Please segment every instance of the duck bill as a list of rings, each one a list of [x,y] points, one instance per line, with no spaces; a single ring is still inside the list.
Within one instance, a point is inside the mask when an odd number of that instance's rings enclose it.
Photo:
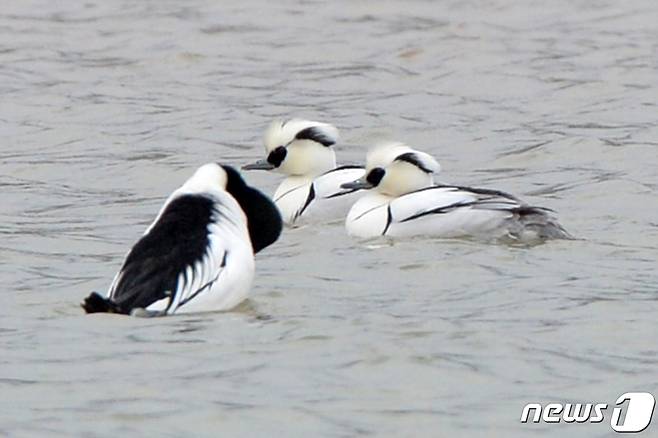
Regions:
[[[253,163],[242,166],[242,170],[271,170],[275,169],[275,166],[270,163],[266,160],[264,158]]]
[[[364,178],[359,179],[354,181],[341,184],[341,188],[346,189],[356,190],[365,189],[370,189],[374,187],[373,185]]]

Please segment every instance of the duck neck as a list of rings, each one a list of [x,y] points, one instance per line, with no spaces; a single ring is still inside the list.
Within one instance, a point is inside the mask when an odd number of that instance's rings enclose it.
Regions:
[[[238,173],[234,170],[235,174],[228,172],[228,180],[226,189],[237,201],[244,213],[247,219],[247,226],[252,246],[253,252],[256,253],[268,246],[277,240],[282,230],[282,220],[279,211],[272,201],[265,195],[259,191],[246,185]]]

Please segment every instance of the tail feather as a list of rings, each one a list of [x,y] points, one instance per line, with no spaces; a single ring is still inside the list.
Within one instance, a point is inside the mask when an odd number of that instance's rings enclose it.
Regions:
[[[532,239],[533,238],[542,240],[551,239],[566,239],[571,240],[575,238],[561,226],[554,216],[550,213],[554,212],[548,208],[529,206],[525,205],[518,208],[515,212],[521,225],[521,229],[517,231],[521,240]]]
[[[125,313],[115,303],[96,292],[92,292],[84,301],[81,306],[85,311],[87,313]]]

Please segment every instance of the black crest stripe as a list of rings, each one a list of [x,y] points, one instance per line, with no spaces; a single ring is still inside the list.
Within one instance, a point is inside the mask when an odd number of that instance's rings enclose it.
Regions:
[[[319,143],[324,146],[328,147],[335,144],[335,140],[331,137],[325,133],[318,127],[310,127],[302,130],[297,133],[295,137],[298,140],[311,140]]]
[[[433,173],[433,171],[425,166],[422,161],[417,154],[410,152],[399,155],[399,156],[395,158],[395,161],[400,161],[409,163],[417,167],[426,173]]]

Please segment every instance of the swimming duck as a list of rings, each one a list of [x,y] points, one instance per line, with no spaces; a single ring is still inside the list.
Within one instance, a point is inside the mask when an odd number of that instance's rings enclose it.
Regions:
[[[239,173],[233,167],[212,163],[202,166],[179,188],[170,195],[154,221],[127,255],[108,292],[107,298],[94,291],[81,305],[87,313],[103,312],[155,316],[195,312],[229,310],[245,299],[250,289],[254,274],[254,254],[276,241],[281,231],[282,221],[277,209],[267,196],[246,185]]]
[[[342,189],[341,184],[352,181],[364,175],[364,167],[348,165],[337,167],[335,153],[332,147],[339,139],[338,129],[328,123],[297,119],[292,119],[287,121],[275,121],[270,124],[264,135],[264,143],[267,157],[254,163],[243,166],[243,170],[275,170],[287,176],[274,193],[273,199],[280,211],[284,222],[288,225],[297,225],[304,221],[325,221],[344,218],[349,208],[356,199],[356,189]]]
[[[401,143],[388,143],[372,149],[367,155],[365,176],[353,182],[342,184],[344,189],[372,189],[360,198],[351,208],[345,222],[348,234],[365,239],[383,235],[395,237],[427,235],[438,237],[476,237],[490,239],[508,238],[513,241],[528,242],[553,238],[572,238],[552,215],[552,210],[543,207],[531,206],[510,194],[497,190],[439,184],[435,184],[433,177],[440,172],[440,164],[431,156]]]

